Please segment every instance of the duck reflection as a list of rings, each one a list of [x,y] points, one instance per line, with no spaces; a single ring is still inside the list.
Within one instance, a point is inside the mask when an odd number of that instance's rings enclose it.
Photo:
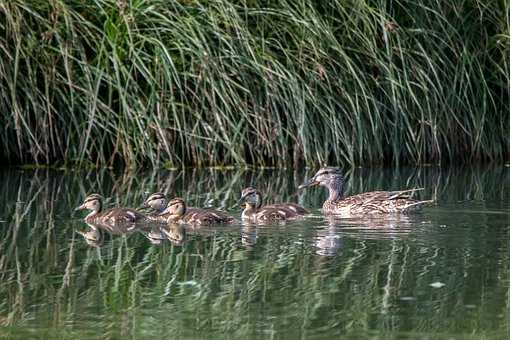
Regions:
[[[173,244],[177,246],[179,246],[183,245],[186,239],[186,230],[184,226],[180,224],[174,223],[170,223],[168,224],[159,228],[161,232],[166,238],[168,240]]]
[[[323,256],[333,256],[337,254],[343,247],[343,239],[334,226],[330,225],[324,229],[317,230],[317,235],[315,239],[316,254]]]
[[[97,247],[101,247],[103,245],[104,241],[104,236],[102,231],[98,228],[92,224],[87,224],[89,228],[90,229],[83,231],[76,231],[77,233],[81,235],[89,246]]]
[[[141,233],[154,245],[161,245],[166,238],[166,237],[161,230],[161,226],[159,225],[151,225],[148,230],[140,230]]]
[[[415,228],[420,223],[420,219],[406,215],[397,215],[393,216],[383,216],[364,218],[340,218],[333,216],[326,217],[328,228],[334,230],[338,235],[351,237],[359,239],[374,239],[378,240],[383,239],[394,239],[409,235]]]
[[[318,229],[314,244],[316,248],[316,254],[324,256],[333,256],[343,249],[344,245],[344,240],[346,237],[355,239],[366,240],[389,240],[396,239],[408,236],[415,229],[417,225],[424,222],[420,219],[406,215],[399,215],[395,216],[383,216],[364,218],[341,218],[334,216],[325,216],[326,225],[324,228]]]
[[[147,225],[134,224],[130,222],[118,221],[103,221],[99,223],[97,222],[92,223],[90,222],[85,222],[88,227],[88,230],[82,231],[77,231],[77,233],[84,237],[85,241],[92,246],[99,247],[103,245],[104,241],[104,231],[111,235],[126,235],[131,234],[136,231],[147,229]]]
[[[246,247],[248,249],[252,249],[255,244],[256,244],[258,236],[257,233],[257,229],[256,225],[250,224],[243,224],[241,228],[241,239],[242,245]]]
[[[183,245],[185,241],[186,231],[185,227],[181,224],[175,223],[170,223],[166,225],[158,224],[153,224],[148,228],[139,230],[152,244],[157,245],[161,245],[166,240],[170,241],[173,244],[179,246]]]

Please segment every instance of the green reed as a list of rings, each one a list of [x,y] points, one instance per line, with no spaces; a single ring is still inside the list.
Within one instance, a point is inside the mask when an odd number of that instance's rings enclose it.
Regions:
[[[157,166],[249,164],[274,165],[331,163],[368,164],[388,162],[418,163],[508,159],[510,140],[509,95],[510,5],[503,1],[460,0],[454,3],[445,0],[353,1],[334,0],[319,4],[313,1],[272,1],[114,0],[76,1],[0,0],[0,118],[3,122],[0,137],[3,146],[0,157],[11,163],[78,164],[89,166],[121,164],[136,166],[148,164]]]
[[[259,187],[273,201],[294,200],[295,184],[303,181],[305,174],[280,171],[262,171],[239,173],[206,169],[199,171],[167,171],[138,174],[130,173],[116,174],[106,170],[90,173],[79,171],[63,174],[50,171],[9,171],[0,185],[0,302],[0,336],[36,334],[43,338],[52,330],[62,338],[127,334],[142,336],[167,334],[184,337],[196,337],[202,331],[205,336],[229,333],[238,338],[255,334],[262,327],[279,332],[290,324],[295,325],[295,336],[311,328],[337,329],[343,334],[353,335],[374,328],[390,332],[452,332],[470,327],[473,338],[509,329],[510,321],[506,300],[508,289],[492,289],[492,282],[510,279],[510,268],[495,262],[494,257],[507,264],[510,257],[510,244],[500,251],[506,239],[491,241],[498,243],[482,244],[487,239],[465,234],[453,238],[422,234],[418,245],[402,242],[403,236],[394,235],[386,242],[372,242],[369,231],[354,233],[345,239],[343,248],[332,258],[318,256],[312,243],[302,240],[320,236],[323,230],[308,226],[295,233],[296,225],[271,231],[270,238],[260,228],[258,241],[250,248],[242,244],[240,234],[247,231],[239,226],[218,233],[202,229],[191,231],[182,247],[167,242],[161,246],[153,246],[138,233],[121,236],[107,236],[102,248],[89,247],[75,231],[86,228],[80,216],[72,216],[72,210],[88,192],[98,191],[107,197],[117,197],[108,205],[139,206],[147,192],[159,190],[182,196],[197,206],[203,206],[213,198],[214,205],[230,207],[238,198],[240,190],[249,183]],[[505,210],[505,206],[484,206],[498,204],[509,194],[501,183],[507,183],[510,175],[503,166],[490,168],[441,170],[437,167],[399,170],[395,172],[354,169],[349,174],[349,192],[354,193],[380,188],[425,187],[424,197],[431,197],[438,188],[443,207],[460,200],[476,200],[483,212],[494,209]],[[410,303],[406,313],[387,315],[399,298],[426,292],[429,284],[440,277],[448,278],[447,284],[450,290],[440,290],[422,298],[428,301],[426,308]],[[472,233],[492,233],[496,231],[484,220],[491,217],[483,213],[475,221],[472,216],[455,216],[480,225]],[[488,318],[487,313],[492,301],[498,301],[502,318]],[[462,273],[473,275],[485,262],[488,269],[482,278],[467,281]],[[274,305],[294,312],[275,318],[269,318]],[[466,312],[464,305],[473,301],[473,294],[478,297],[476,311]],[[465,261],[452,261],[456,251],[466,252]],[[319,189],[306,192],[307,198],[320,194]],[[441,268],[450,268],[453,274],[445,275]],[[201,192],[216,192],[212,198],[207,195]],[[486,258],[481,264],[472,259]],[[446,247],[453,241],[458,247]]]

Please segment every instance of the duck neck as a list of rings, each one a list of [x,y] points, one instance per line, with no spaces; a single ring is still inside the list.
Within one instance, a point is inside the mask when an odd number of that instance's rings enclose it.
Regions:
[[[151,207],[158,213],[161,213],[165,211],[167,207],[168,202],[164,201],[166,202],[164,204],[160,204],[156,206]]]
[[[162,214],[169,213],[168,217],[167,218],[167,222],[174,222],[178,221],[182,219],[186,213],[187,210],[185,205],[183,205],[178,207],[173,211],[167,211],[167,209],[164,209],[166,210],[162,212]]]
[[[101,207],[102,209],[103,205],[100,201],[95,207],[95,209],[91,209],[91,212],[86,216],[85,217],[85,221],[90,221],[97,217],[97,216],[101,211]]]
[[[341,200],[343,197],[343,186],[344,184],[342,179],[335,179],[328,183],[327,188],[329,192],[329,196],[327,200],[331,202]]]
[[[179,221],[181,217],[180,215],[175,214],[171,214],[166,217],[167,224],[168,223],[174,223]]]
[[[97,214],[97,212],[96,211],[92,211],[85,217],[85,221],[90,221],[94,219],[94,218]]]
[[[256,205],[251,203],[246,202],[245,205],[245,207],[242,213],[242,219],[249,219],[251,215],[252,215],[259,209],[261,205],[260,200]]]
[[[101,205],[99,205],[99,207],[95,209],[92,209],[91,211],[85,218],[86,221],[93,220],[101,211]]]

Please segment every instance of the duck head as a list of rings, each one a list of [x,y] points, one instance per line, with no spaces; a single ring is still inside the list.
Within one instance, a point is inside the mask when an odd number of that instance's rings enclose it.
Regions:
[[[309,179],[303,184],[298,187],[298,189],[302,189],[318,185],[323,186],[329,189],[330,195],[334,194],[335,198],[343,195],[344,182],[344,178],[342,173],[340,169],[335,167],[324,167],[319,170],[316,173],[313,177]]]
[[[242,203],[244,202],[247,206],[257,208],[258,210],[262,204],[262,196],[260,192],[254,188],[252,187],[248,187],[243,190],[242,189],[241,197],[238,202]]]
[[[168,202],[166,195],[160,192],[158,192],[151,194],[145,201],[142,207],[151,208],[160,212],[164,211],[167,206]]]
[[[75,208],[75,211],[87,209],[85,210],[91,210],[94,214],[100,212],[102,207],[102,201],[103,199],[101,195],[97,194],[91,194],[86,197],[83,203],[79,206]]]
[[[169,214],[167,221],[170,222],[176,221],[183,217],[186,212],[186,206],[185,201],[181,198],[172,198],[168,203],[166,207],[162,212],[162,214]]]

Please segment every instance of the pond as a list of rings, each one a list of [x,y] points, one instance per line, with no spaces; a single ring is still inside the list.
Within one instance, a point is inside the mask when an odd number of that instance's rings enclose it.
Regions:
[[[120,173],[107,170],[96,172],[9,169],[0,173],[0,338],[69,338],[92,339],[99,338],[252,339],[403,338],[494,339],[507,337],[510,332],[510,167],[500,166],[444,169],[433,166],[418,168],[384,169],[354,169],[347,172],[347,194],[382,189],[426,188],[417,195],[423,199],[433,198],[437,202],[414,215],[373,219],[329,219],[322,216],[320,208],[326,194],[320,187],[300,192],[296,189],[314,170],[219,170],[215,169]],[[217,207],[239,217],[241,209],[236,203],[242,189],[250,184],[264,192],[266,202],[297,202],[313,210],[313,214],[305,219],[283,225],[242,225],[179,229],[174,231],[176,239],[159,242],[151,241],[146,232],[136,231],[120,235],[103,231],[97,244],[87,243],[80,233],[89,227],[83,222],[84,212],[73,212],[88,193],[97,192],[108,198],[106,205],[139,207],[150,192],[159,191],[185,198],[192,206]]]

